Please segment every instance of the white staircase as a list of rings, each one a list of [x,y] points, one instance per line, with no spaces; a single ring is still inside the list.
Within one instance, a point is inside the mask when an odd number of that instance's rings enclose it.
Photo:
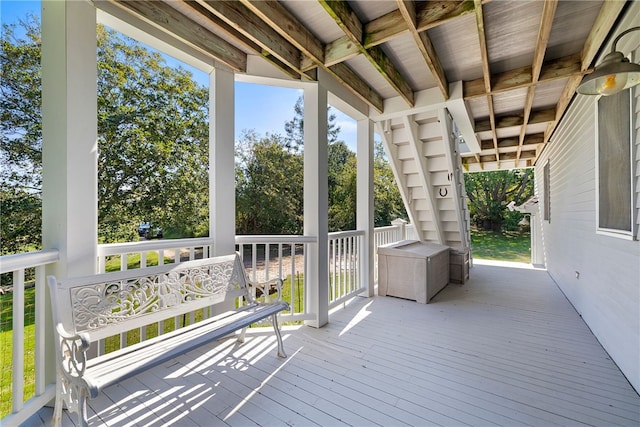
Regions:
[[[458,148],[459,138],[454,122],[446,108],[391,118],[378,123],[378,131],[381,135],[410,220],[417,234],[420,239],[462,249],[468,249],[470,245],[469,213],[467,206],[462,166]]]

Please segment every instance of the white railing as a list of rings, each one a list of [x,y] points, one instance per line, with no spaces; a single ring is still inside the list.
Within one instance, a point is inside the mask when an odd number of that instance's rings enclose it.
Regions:
[[[98,245],[97,251],[98,255],[98,273],[104,273],[108,263],[112,263],[114,259],[119,259],[119,270],[125,270],[133,268],[142,268],[153,265],[160,265],[208,257],[213,248],[213,238],[194,238],[192,239],[178,239],[156,240]]]
[[[367,286],[362,279],[363,251],[365,231],[347,231],[345,232],[339,232],[329,233],[329,309],[333,308],[353,297],[365,291]]]
[[[279,235],[251,236],[245,235],[235,237],[236,248],[240,254],[250,279],[254,281],[266,281],[277,278],[282,279],[284,284],[283,297],[290,305],[292,309],[288,312],[282,312],[280,318],[284,321],[300,321],[314,319],[314,314],[309,312],[305,299],[308,287],[305,275],[307,263],[307,245],[317,243],[317,238],[312,236],[295,236]]]
[[[13,351],[11,366],[0,366],[1,371],[12,370],[12,396],[23,396],[26,375],[24,363],[26,354],[25,345],[25,276],[31,274],[35,276],[35,331],[32,345],[27,342],[28,346],[35,348],[35,368],[34,372],[35,391],[27,401],[12,398],[7,391],[0,389],[0,401],[12,403],[11,414],[1,420],[3,426],[20,425],[55,396],[55,384],[45,384],[45,368],[44,329],[50,326],[45,319],[45,265],[57,262],[59,258],[57,249],[38,252],[0,257],[0,274],[12,274],[13,284],[13,299],[2,299],[13,306],[13,331],[0,333],[12,333]],[[312,236],[237,236],[235,244],[242,257],[250,278],[257,281],[281,278],[285,284],[284,296],[293,309],[282,316],[282,321],[301,321],[313,319],[316,314],[310,313],[305,302],[307,287],[306,273],[308,245],[317,243],[317,238]],[[99,245],[97,249],[98,259],[97,273],[104,273],[114,262],[116,269],[123,270],[201,258],[213,253],[213,240],[209,238],[193,239],[159,240]],[[329,233],[328,241],[329,273],[329,307],[334,308],[366,290],[362,272],[365,233],[361,231]],[[403,222],[387,227],[379,227],[374,230],[374,247],[411,237],[413,227]],[[120,345],[127,345],[122,336]]]
[[[45,335],[50,324],[45,318],[46,309],[45,274],[45,266],[59,261],[59,254],[57,250],[41,251],[0,257],[0,273],[6,281],[5,275],[11,275],[11,288],[4,287],[0,310],[5,311],[7,305],[11,305],[12,325],[1,323],[0,334],[5,335],[1,341],[7,345],[6,335],[11,334],[12,349],[11,366],[4,366],[4,360],[0,368],[3,378],[11,372],[11,391],[0,387],[0,402],[11,402],[11,414],[2,420],[2,425],[19,425],[55,396],[55,385],[47,385],[45,374],[45,358],[52,355],[45,355]],[[25,306],[25,294],[28,289],[31,294],[29,300],[33,299],[33,305]],[[33,286],[24,279],[33,277]],[[25,329],[25,314],[27,314],[26,322],[29,326]],[[27,385],[27,394],[25,397],[25,385]]]

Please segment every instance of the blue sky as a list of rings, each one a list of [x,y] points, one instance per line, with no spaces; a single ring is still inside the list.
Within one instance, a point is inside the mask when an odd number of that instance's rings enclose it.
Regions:
[[[301,94],[301,90],[236,82],[236,113],[235,134],[237,140],[243,130],[255,130],[260,136],[268,133],[285,135],[284,124],[294,117],[294,106],[296,101]],[[30,12],[40,17],[40,1],[34,0],[10,1],[0,0],[0,16],[3,23],[14,22],[26,16]],[[337,116],[336,123],[342,129],[338,139],[344,140],[355,153],[356,139],[356,124],[354,120],[339,111],[334,109]],[[195,79],[203,84],[208,85],[208,75],[185,64],[179,63],[185,68],[193,73]],[[172,65],[177,64],[175,60],[169,58],[168,62]]]

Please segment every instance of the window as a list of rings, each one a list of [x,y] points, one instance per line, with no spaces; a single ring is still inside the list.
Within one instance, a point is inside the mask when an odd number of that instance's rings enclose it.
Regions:
[[[633,234],[633,178],[631,118],[631,90],[626,90],[615,95],[601,97],[597,104],[597,169],[597,232],[623,237],[632,238]]]

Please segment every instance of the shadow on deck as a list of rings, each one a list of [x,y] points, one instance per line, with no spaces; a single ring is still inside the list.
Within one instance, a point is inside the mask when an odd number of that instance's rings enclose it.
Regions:
[[[242,346],[231,339],[220,341],[216,348],[201,348],[107,390],[97,399],[90,402],[90,425],[171,425],[194,426],[233,425],[320,425],[324,426],[343,425],[474,425],[569,425],[640,425],[640,398],[545,271],[475,264],[467,285],[449,285],[427,305],[390,297],[360,298],[332,315],[330,324],[318,330],[305,326],[285,328],[284,335],[288,359],[276,357],[276,341],[270,330],[254,329]],[[27,425],[49,425],[52,410],[47,408],[32,417]],[[74,424],[65,413],[64,425]]]

